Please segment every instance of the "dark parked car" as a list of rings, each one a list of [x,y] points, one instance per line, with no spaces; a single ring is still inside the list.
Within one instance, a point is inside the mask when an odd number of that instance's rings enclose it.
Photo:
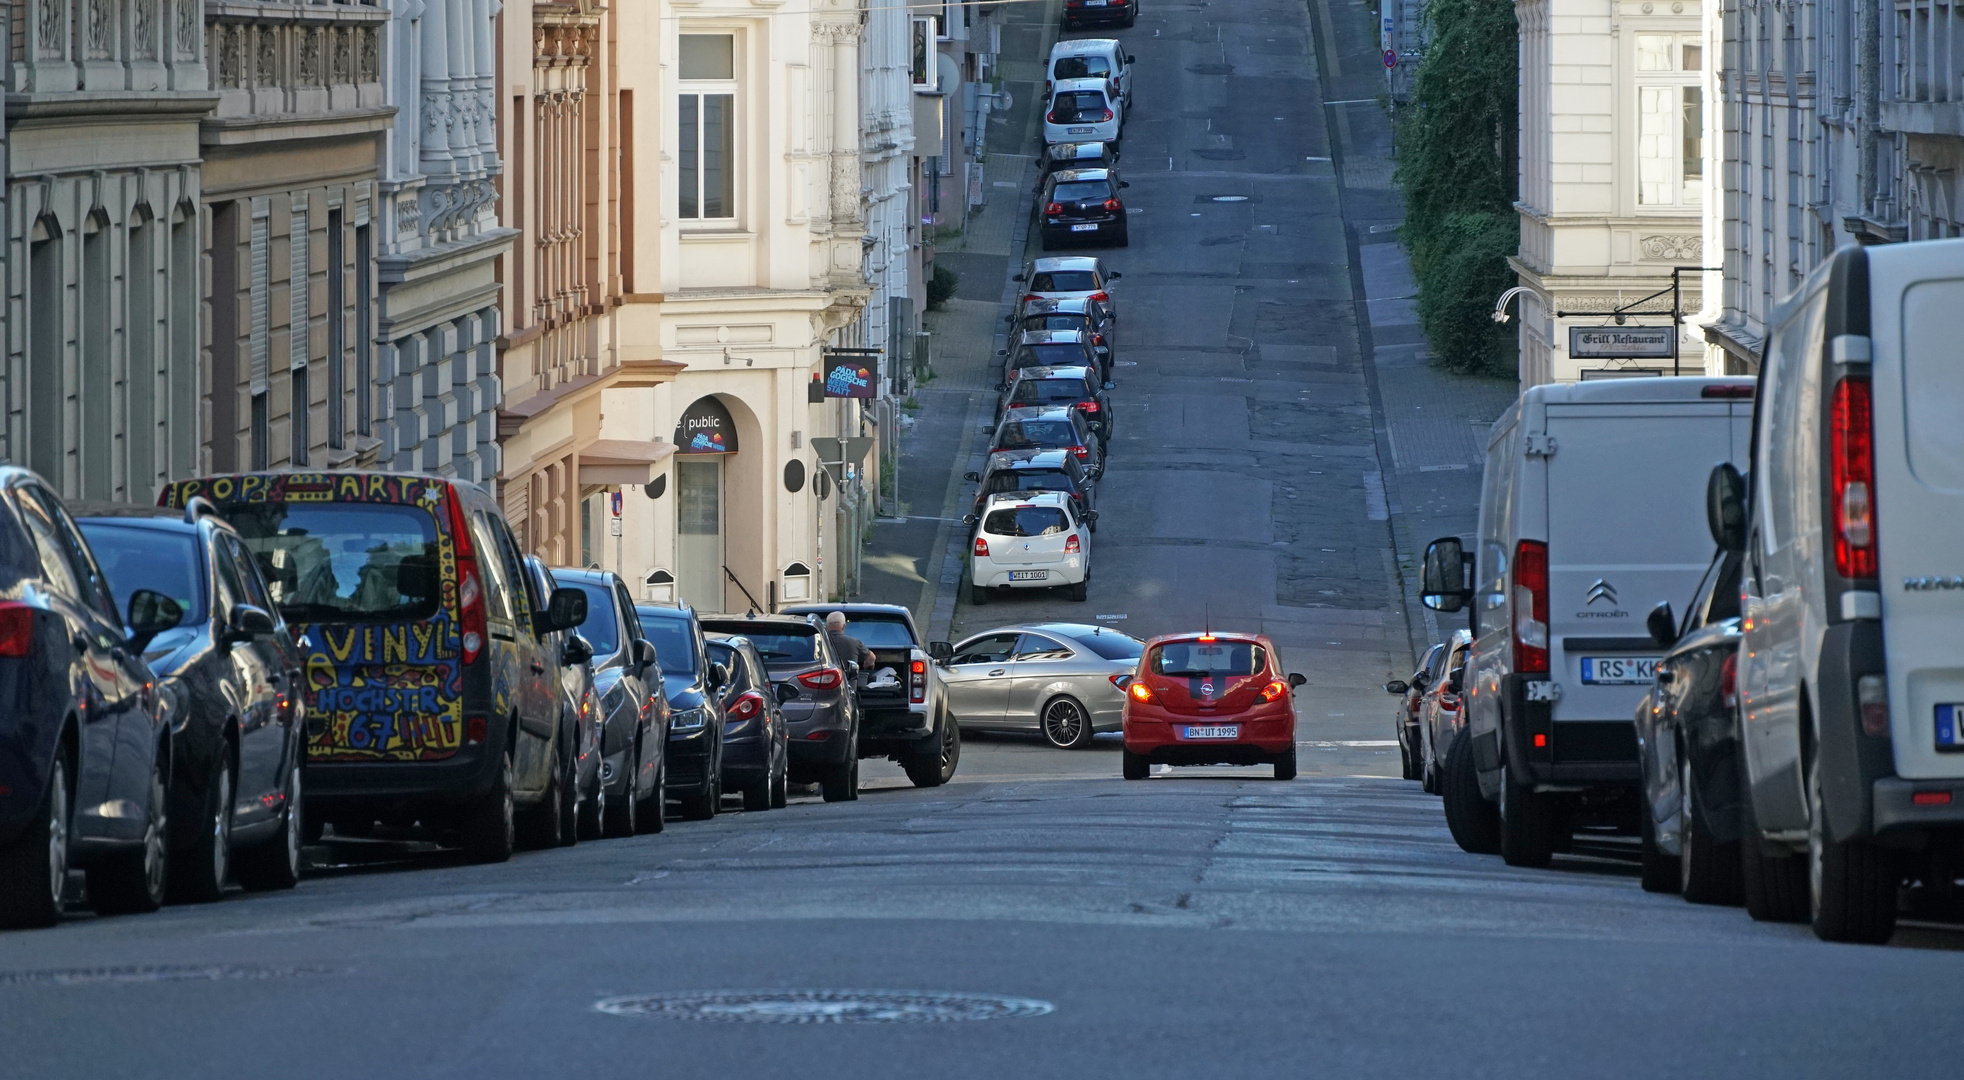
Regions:
[[[573,628],[551,632],[546,636],[559,657],[560,704],[563,727],[573,735],[562,739],[561,754],[562,781],[561,786],[560,843],[564,845],[600,838],[604,799],[600,774],[600,739],[601,713],[594,687],[590,646]],[[527,555],[524,562],[536,593],[547,595],[560,586],[539,557]]]
[[[1418,710],[1420,723],[1417,767],[1423,790],[1429,794],[1444,795],[1443,782],[1446,758],[1468,719],[1465,707],[1465,669],[1472,647],[1471,633],[1462,629],[1449,637],[1421,696]]]
[[[1639,821],[1643,842],[1643,887],[1654,892],[1679,891],[1692,902],[1735,904],[1743,902],[1741,871],[1740,754],[1735,671],[1741,638],[1739,597],[1742,553],[1722,552],[1714,559],[1679,626],[1666,602],[1650,615],[1651,636],[1668,651],[1658,662],[1652,687],[1635,713],[1643,801]]]
[[[640,617],[620,577],[608,571],[555,568],[551,573],[562,586],[580,589],[588,598],[587,615],[576,631],[590,648],[597,707],[601,716],[601,797],[604,835],[612,837],[663,831],[665,817],[667,737],[670,713],[667,695],[659,691],[663,674],[658,648],[647,639]]]
[[[700,623],[693,608],[636,604],[644,635],[655,645],[670,713],[666,750],[666,796],[679,802],[684,819],[709,819],[716,815],[721,804],[724,718],[718,693],[730,678],[727,669],[710,661]]]
[[[979,484],[970,513],[979,515],[990,496],[1002,493],[1060,491],[1071,495],[1080,512],[1094,509],[1100,468],[1085,466],[1075,453],[1068,450],[1017,450],[990,454],[982,473],[966,472],[963,479]],[[1094,520],[1090,527],[1095,533],[1097,526]]]
[[[1121,248],[1129,245],[1127,213],[1120,191],[1129,186],[1110,168],[1059,170],[1048,175],[1038,201],[1041,209],[1040,244],[1045,251],[1065,241],[1108,240]]]
[[[126,621],[89,546],[58,498],[30,470],[0,465],[0,927],[49,926],[60,917],[69,866],[87,869],[90,901],[100,914],[154,910],[164,901],[168,866],[169,724],[141,650],[151,637],[180,623],[185,612],[174,598],[141,589],[130,597]]]
[[[787,798],[788,748],[787,726],[766,663],[754,644],[742,636],[716,635],[707,638],[710,659],[730,671],[730,679],[719,694],[725,717],[723,775],[725,787],[742,793],[746,812],[784,807]]]
[[[1023,450],[1046,449],[1064,450],[1076,455],[1086,467],[1102,469],[1104,456],[1101,442],[1084,414],[1069,406],[1034,406],[1009,409],[1003,414],[990,440],[990,453]]]
[[[1062,18],[1062,24],[1065,31],[1073,31],[1087,25],[1105,23],[1128,27],[1135,25],[1139,9],[1139,0],[1065,0]]]
[[[1081,413],[1098,436],[1101,450],[1107,449],[1112,435],[1114,413],[1109,396],[1103,389],[1095,367],[1025,367],[1010,383],[999,387],[998,419],[1009,409],[1058,405],[1069,406]]]
[[[1010,348],[999,351],[998,355],[1004,357],[1004,383],[1013,380],[1022,368],[1044,366],[1071,366],[1098,367],[1100,362],[1088,334],[1081,330],[1034,330],[1015,333]]]
[[[1028,302],[1019,313],[1004,317],[1011,325],[1010,335],[1013,341],[1024,331],[1075,331],[1087,335],[1104,384],[1110,385],[1114,363],[1115,324],[1105,303],[1085,297],[1072,297],[1063,299],[1041,299]]]
[[[367,835],[378,821],[394,827],[419,823],[481,863],[507,860],[517,843],[521,815],[528,842],[556,844],[559,831],[560,692],[556,654],[547,637],[584,619],[585,595],[573,589],[537,596],[495,499],[475,484],[444,477],[384,472],[311,473],[295,472],[211,476],[169,485],[159,503],[182,510],[194,497],[212,500],[252,553],[305,657],[309,731],[305,813],[310,829],[331,821],[338,835]]]
[[[741,635],[755,647],[776,687],[773,697],[780,703],[788,738],[788,778],[792,783],[820,783],[829,792],[839,792],[858,757],[859,709],[848,665],[836,658],[817,616],[765,615],[727,616],[708,616],[701,621],[705,632]]]
[[[1440,659],[1446,643],[1435,643],[1426,650],[1410,680],[1393,680],[1385,685],[1386,691],[1398,697],[1399,701],[1394,711],[1394,729],[1400,752],[1402,779],[1420,780],[1420,707],[1425,689],[1432,680],[1432,668]]]
[[[173,599],[182,613],[177,624],[150,637],[143,652],[170,712],[170,897],[176,901],[202,902],[218,899],[231,876],[248,889],[290,889],[299,879],[303,831],[301,797],[306,719],[301,694],[304,678],[302,659],[250,553],[210,503],[200,500],[184,511],[138,506],[76,504],[78,522],[122,610],[144,589]]]

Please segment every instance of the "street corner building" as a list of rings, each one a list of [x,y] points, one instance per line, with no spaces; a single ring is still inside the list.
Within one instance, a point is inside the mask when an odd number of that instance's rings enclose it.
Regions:
[[[506,325],[501,352],[504,507],[527,543],[550,562],[616,569],[644,599],[734,611],[820,596],[829,547],[840,540],[827,514],[870,482],[859,462],[849,470],[820,455],[813,440],[860,436],[874,425],[859,401],[823,395],[826,352],[863,343],[870,296],[860,106],[862,24],[857,6],[822,2],[809,11],[708,2],[637,7],[539,3],[506,7],[502,40],[507,99],[505,223],[521,234],[504,272]]]

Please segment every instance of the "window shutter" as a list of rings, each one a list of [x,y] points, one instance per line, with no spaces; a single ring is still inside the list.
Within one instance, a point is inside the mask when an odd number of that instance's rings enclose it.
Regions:
[[[310,324],[309,221],[304,199],[292,212],[291,221],[289,292],[290,298],[290,367],[297,369],[307,365],[310,354]]]
[[[250,251],[249,297],[250,309],[250,392],[256,396],[268,390],[270,361],[269,260],[269,204],[267,199],[253,199],[252,204],[252,218],[249,247]]]

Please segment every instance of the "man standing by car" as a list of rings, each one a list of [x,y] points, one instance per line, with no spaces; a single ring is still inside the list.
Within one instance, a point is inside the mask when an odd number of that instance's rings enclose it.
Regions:
[[[845,633],[847,618],[843,612],[835,611],[826,616],[825,627],[834,654],[842,662],[849,661],[857,663],[863,671],[870,672],[875,659],[870,649],[858,639]]]

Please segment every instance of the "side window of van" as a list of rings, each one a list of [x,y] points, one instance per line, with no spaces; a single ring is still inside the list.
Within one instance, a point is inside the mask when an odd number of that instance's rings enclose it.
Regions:
[[[512,600],[515,616],[530,629],[530,613],[543,605],[543,599],[533,596],[530,590],[529,576],[524,572],[523,561],[505,523],[497,517],[487,517],[488,524],[497,541],[508,578],[515,585]]]
[[[480,510],[470,515],[474,544],[479,553],[478,564],[485,577],[488,610],[492,617],[508,620],[513,618],[510,599],[514,581],[502,552],[484,514]]]
[[[1505,624],[1507,596],[1506,578],[1511,555],[1508,538],[1519,453],[1519,426],[1512,422],[1492,443],[1483,475],[1482,514],[1476,569],[1476,612],[1480,613],[1481,633],[1492,628],[1487,624],[1496,619]]]

